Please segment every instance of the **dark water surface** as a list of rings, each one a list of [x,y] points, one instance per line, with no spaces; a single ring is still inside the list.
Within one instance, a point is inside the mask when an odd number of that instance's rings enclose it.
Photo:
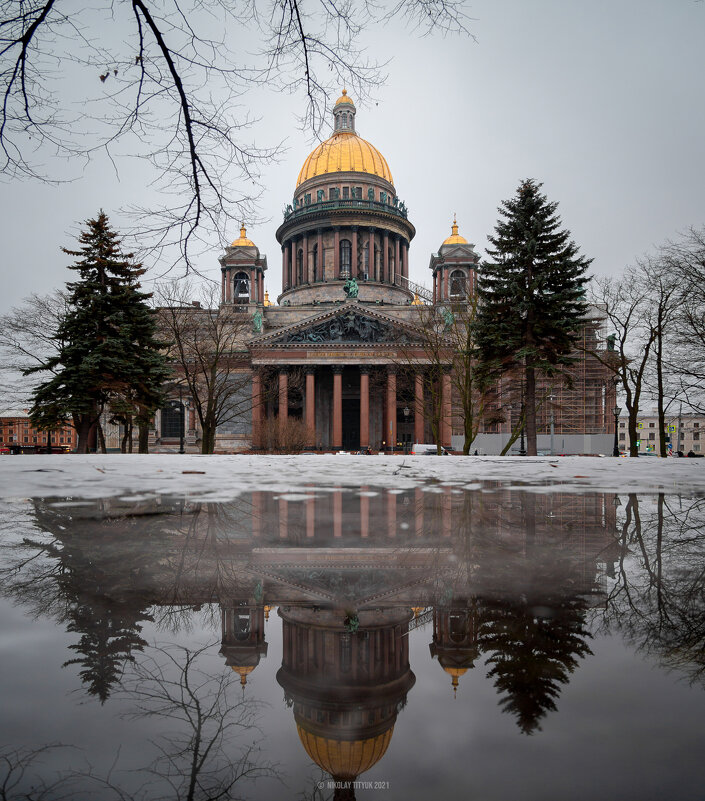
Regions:
[[[483,484],[460,490],[436,484],[410,491],[313,489],[300,494],[253,493],[225,505],[162,497],[95,501],[60,499],[17,500],[6,505],[0,519],[1,717],[0,799],[61,799],[419,799],[705,799],[705,498],[693,496],[538,493]]]

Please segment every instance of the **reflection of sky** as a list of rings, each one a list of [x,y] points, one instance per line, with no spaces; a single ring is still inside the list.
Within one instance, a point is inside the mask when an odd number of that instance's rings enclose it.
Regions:
[[[383,759],[361,778],[390,782],[390,790],[377,797],[396,799],[452,798],[460,790],[477,799],[593,799],[598,796],[625,799],[700,799],[705,771],[702,766],[702,722],[705,711],[705,695],[633,655],[617,638],[600,637],[590,642],[595,655],[582,661],[558,700],[558,711],[543,718],[543,730],[528,738],[520,733],[510,715],[502,714],[482,661],[462,677],[454,700],[449,678],[428,653],[433,628],[429,625],[410,634],[410,661],[417,680],[398,719],[389,749]],[[61,670],[72,637],[45,620],[27,620],[19,609],[3,604],[0,608],[3,675],[2,695],[3,729],[14,745],[62,742],[84,748],[85,752],[56,752],[53,763],[58,767],[90,761],[97,770],[107,770],[120,748],[119,767],[143,766],[150,751],[147,741],[162,732],[163,721],[128,721],[118,717],[123,702],[111,697],[103,707],[83,694],[75,666]],[[273,609],[265,629],[270,651],[247,680],[246,696],[265,699],[270,705],[261,718],[266,756],[279,764],[288,790],[284,793],[268,779],[248,789],[246,798],[294,797],[319,770],[309,761],[299,741],[291,709],[287,709],[275,677],[281,662],[281,620]],[[196,624],[191,635],[178,636],[177,641],[193,645],[219,636]],[[207,664],[215,670],[222,664],[215,645]],[[144,634],[148,641],[166,638],[147,624]],[[132,779],[121,775],[126,787]]]

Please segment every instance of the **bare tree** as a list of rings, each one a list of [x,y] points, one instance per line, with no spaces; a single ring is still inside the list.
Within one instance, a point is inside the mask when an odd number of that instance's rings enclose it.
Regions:
[[[24,375],[26,371],[43,363],[59,352],[61,342],[55,338],[55,333],[66,312],[67,296],[64,291],[57,291],[53,294],[44,296],[33,294],[26,299],[22,305],[14,308],[0,318],[0,365],[1,391],[8,403],[12,405],[30,405],[32,392],[38,382]]]
[[[626,271],[622,277],[595,279],[590,286],[591,298],[606,316],[612,332],[608,337],[607,350],[594,350],[590,353],[613,372],[617,386],[622,390],[628,415],[628,432],[630,443],[630,457],[638,456],[638,418],[642,394],[645,390],[645,378],[656,336],[650,317],[649,290],[636,270],[632,268]]]
[[[386,5],[354,0],[341,4],[317,0],[276,0],[265,7],[252,0],[237,5],[225,0],[191,1],[101,0],[89,7],[65,5],[54,0],[0,0],[0,169],[12,178],[65,179],[57,165],[56,156],[87,160],[102,151],[115,161],[123,150],[152,164],[154,183],[166,199],[160,209],[133,208],[138,232],[158,249],[177,244],[188,270],[190,253],[199,241],[213,242],[215,232],[221,240],[235,218],[252,217],[260,166],[277,156],[280,145],[258,146],[253,143],[247,93],[260,85],[306,95],[302,122],[317,135],[324,122],[327,100],[342,84],[351,87],[362,101],[383,80],[382,65],[368,59],[359,41],[364,30],[400,18],[423,34],[434,31],[468,33],[463,0],[391,0]],[[237,49],[246,37],[247,53]]]
[[[700,411],[705,410],[705,228],[690,228],[679,240],[667,243],[661,250],[659,255],[664,271],[670,276],[678,291],[672,314],[672,324],[673,334],[666,361],[670,371],[677,376],[679,393],[690,407]]]
[[[202,430],[201,453],[213,453],[217,427],[243,418],[251,412],[253,401],[251,387],[252,377],[247,346],[247,341],[253,329],[251,316],[232,307],[219,307],[220,289],[213,284],[199,284],[173,282],[158,287],[155,296],[158,303],[162,335],[170,341],[167,354],[173,364],[175,384],[183,386],[191,399]]]

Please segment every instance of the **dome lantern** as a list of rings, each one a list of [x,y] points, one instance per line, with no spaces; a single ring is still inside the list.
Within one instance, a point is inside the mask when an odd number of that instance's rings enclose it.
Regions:
[[[355,119],[356,109],[354,103],[347,95],[347,90],[343,88],[341,97],[337,100],[333,110],[334,120],[334,130],[336,133],[355,132]]]

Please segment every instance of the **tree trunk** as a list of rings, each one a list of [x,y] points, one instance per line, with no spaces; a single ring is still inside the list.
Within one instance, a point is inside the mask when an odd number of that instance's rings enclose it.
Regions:
[[[105,440],[102,426],[99,421],[96,425],[97,437],[99,447],[102,454],[106,454],[107,452]]]
[[[657,407],[659,438],[659,455],[664,458],[667,457],[667,447],[666,438],[667,434],[665,422],[664,393],[663,364],[663,356],[662,351],[663,347],[662,324],[659,319],[659,333],[657,334],[656,345],[657,390]]]
[[[149,453],[149,439],[150,423],[146,421],[140,421],[138,424],[138,453],[143,454]]]
[[[91,436],[94,424],[94,417],[87,415],[74,415],[74,428],[76,429],[78,440],[77,442],[76,453],[80,454],[84,454],[88,453]]]
[[[525,414],[525,422],[527,453],[528,456],[537,456],[536,412],[535,371],[533,367],[526,366],[525,371],[525,394],[524,398]]]

